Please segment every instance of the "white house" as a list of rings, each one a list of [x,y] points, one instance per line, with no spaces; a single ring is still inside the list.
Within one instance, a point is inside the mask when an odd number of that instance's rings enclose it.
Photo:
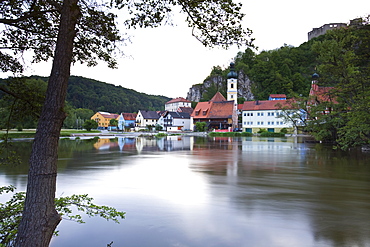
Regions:
[[[184,99],[186,98],[179,97],[174,99],[173,99],[169,101],[165,104],[165,110],[168,111],[173,112],[177,112],[180,107],[184,107],[191,108],[191,101]]]
[[[149,125],[154,126],[156,125],[160,116],[160,114],[156,111],[139,110],[139,111],[136,117],[136,126],[135,124],[136,129],[145,128]]]
[[[163,130],[170,131],[178,131],[191,130],[193,125],[193,121],[189,113],[183,112],[173,112],[165,111],[161,116],[158,121],[158,124],[162,126]]]
[[[118,128],[119,130],[130,129],[135,127],[135,123],[137,115],[138,114],[132,113],[121,113],[117,119],[118,121]]]
[[[242,117],[242,125],[243,131],[252,133],[256,133],[261,129],[265,129],[271,132],[280,132],[281,128],[293,129],[293,123],[284,121],[284,118],[278,117],[284,112],[280,109],[279,105],[286,105],[288,100],[267,100],[265,101],[248,101],[244,102],[243,106]]]

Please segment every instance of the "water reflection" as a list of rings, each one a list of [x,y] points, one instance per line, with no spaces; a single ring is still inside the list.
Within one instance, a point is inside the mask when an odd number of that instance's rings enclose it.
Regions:
[[[320,144],[308,144],[297,138],[207,138],[172,136],[159,139],[123,138],[76,141],[62,140],[60,144],[58,183],[57,195],[82,194],[86,193],[95,198],[97,204],[107,204],[127,212],[127,218],[119,225],[98,219],[88,219],[85,225],[63,221],[59,228],[60,236],[53,239],[51,246],[104,246],[114,240],[114,246],[335,246],[370,246],[370,173],[370,155],[355,151],[347,152],[332,151],[331,147]],[[4,184],[14,184],[24,189],[27,170],[26,165],[17,167],[0,167],[0,181]],[[28,151],[29,143],[19,143],[13,147]]]

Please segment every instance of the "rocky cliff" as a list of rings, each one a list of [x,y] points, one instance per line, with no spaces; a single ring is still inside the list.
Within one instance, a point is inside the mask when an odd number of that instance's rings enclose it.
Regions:
[[[225,77],[219,76],[213,76],[203,82],[203,84],[197,84],[192,86],[187,94],[187,100],[199,102],[202,97],[207,91],[208,89],[213,88],[217,88],[221,92],[227,92],[227,84],[226,86],[227,81]],[[247,100],[253,100],[254,97],[251,91],[251,87],[253,83],[246,74],[245,75],[241,70],[238,74],[238,98],[244,97]]]

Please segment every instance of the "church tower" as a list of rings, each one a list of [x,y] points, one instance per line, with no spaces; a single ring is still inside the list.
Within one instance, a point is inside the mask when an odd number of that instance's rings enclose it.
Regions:
[[[237,103],[237,78],[238,76],[236,72],[235,71],[235,65],[232,61],[230,64],[230,71],[227,75],[227,100],[230,101],[234,101],[236,105]]]
[[[234,106],[232,118],[233,119],[232,128],[234,129],[238,127],[238,123],[237,108],[238,104],[237,103],[237,92],[238,94],[237,87],[237,80],[238,76],[236,72],[235,71],[235,65],[232,61],[230,64],[230,71],[227,75],[227,101],[234,101]]]

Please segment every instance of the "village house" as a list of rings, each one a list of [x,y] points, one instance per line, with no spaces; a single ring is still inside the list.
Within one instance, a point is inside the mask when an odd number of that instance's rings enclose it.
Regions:
[[[179,111],[184,111],[187,110],[183,108],[188,108],[192,109],[191,106],[191,101],[184,99],[186,98],[179,97],[174,99],[173,99],[165,103],[165,110],[171,112],[178,112],[180,107],[182,109]]]
[[[191,130],[192,126],[193,126],[193,122],[190,114],[185,112],[175,112],[165,111],[161,116],[158,121],[158,125],[162,126],[163,130],[172,132],[173,131],[180,131]]]
[[[118,129],[121,130],[127,130],[135,127],[135,123],[137,115],[138,114],[132,113],[121,113],[118,118]]]
[[[116,119],[120,116],[118,114],[114,114],[106,112],[96,112],[91,118],[91,120],[93,120],[97,122],[98,124],[98,129],[109,129],[110,127],[110,122],[112,119]]]
[[[160,117],[160,112],[155,111],[139,110],[139,111],[136,117],[135,123],[135,128],[136,130],[143,129],[147,128],[147,126],[152,126],[152,127],[156,125]]]
[[[228,129],[232,128],[233,124],[233,115],[236,114],[234,106],[234,100],[228,101],[225,98],[220,92],[217,92],[211,100],[207,102],[198,102],[191,116],[195,125],[196,122],[206,122],[208,129]]]
[[[288,104],[286,99],[281,100],[272,98],[269,100],[259,101],[261,100],[253,101],[248,101],[244,102],[243,106],[242,119],[242,125],[243,131],[253,133],[257,133],[261,129],[265,129],[270,132],[280,132],[280,130],[284,128],[291,129],[293,128],[293,124],[284,120],[281,116],[284,113],[280,106],[284,106]]]

